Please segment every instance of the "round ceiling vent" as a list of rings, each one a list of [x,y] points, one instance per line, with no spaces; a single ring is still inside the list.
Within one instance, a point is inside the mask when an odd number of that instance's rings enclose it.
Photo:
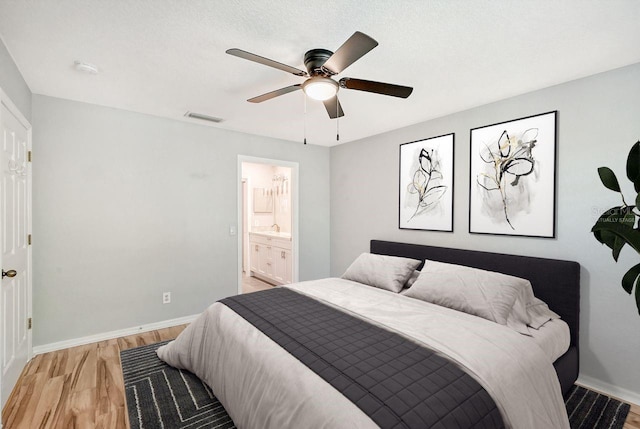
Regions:
[[[95,65],[87,63],[80,61],[75,61],[74,64],[76,70],[85,73],[94,74],[98,74],[99,70],[98,69]]]

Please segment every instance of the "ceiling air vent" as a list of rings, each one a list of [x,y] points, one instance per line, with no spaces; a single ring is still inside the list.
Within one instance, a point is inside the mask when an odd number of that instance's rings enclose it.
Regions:
[[[215,123],[219,123],[223,121],[223,119],[221,118],[211,116],[199,113],[191,112],[187,111],[184,116],[190,118],[202,120],[211,122]]]

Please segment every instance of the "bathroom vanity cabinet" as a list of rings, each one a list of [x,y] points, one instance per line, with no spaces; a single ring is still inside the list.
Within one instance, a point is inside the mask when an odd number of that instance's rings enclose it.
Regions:
[[[275,285],[288,284],[292,283],[292,253],[291,238],[289,234],[273,232],[251,232],[249,236],[250,247],[251,251],[250,256],[250,266],[251,274],[260,279]]]

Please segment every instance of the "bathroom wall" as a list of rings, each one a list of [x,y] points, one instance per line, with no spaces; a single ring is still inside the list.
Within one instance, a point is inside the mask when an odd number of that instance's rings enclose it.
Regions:
[[[258,212],[254,212],[254,193],[264,190],[270,189],[272,184],[272,180],[274,173],[274,168],[272,165],[257,163],[242,163],[242,178],[247,179],[248,189],[248,224],[250,232],[270,228],[274,221],[273,211],[268,213]]]
[[[280,227],[280,231],[283,232],[291,233],[292,225],[292,209],[291,174],[291,168],[278,166],[275,166],[274,171],[275,175],[283,176],[286,180],[283,182],[277,182],[278,189],[274,200],[275,218],[275,222]]]
[[[242,164],[242,175],[243,179],[247,179],[249,196],[249,210],[248,217],[249,231],[270,230],[275,223],[280,227],[280,232],[291,233],[292,228],[291,197],[292,199],[291,186],[291,168],[273,165],[258,163],[250,163],[246,162]],[[269,213],[258,212],[254,212],[253,201],[255,188],[260,192],[267,189],[273,193],[273,211]],[[285,185],[281,182],[275,183],[272,178],[277,175],[286,177]]]

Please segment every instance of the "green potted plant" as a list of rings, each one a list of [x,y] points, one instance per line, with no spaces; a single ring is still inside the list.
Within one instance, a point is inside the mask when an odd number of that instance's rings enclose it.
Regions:
[[[608,167],[598,167],[598,174],[604,186],[609,189],[620,194],[623,205],[614,207],[604,212],[595,223],[591,230],[598,241],[611,249],[613,258],[616,262],[623,247],[627,244],[640,255],[640,225],[638,221],[640,217],[640,140],[632,146],[627,159],[626,170],[627,177],[633,184],[637,194],[632,205],[628,204],[624,197],[615,173]],[[640,262],[628,270],[622,279],[622,287],[630,295],[635,285],[635,296],[637,308],[640,314]]]

